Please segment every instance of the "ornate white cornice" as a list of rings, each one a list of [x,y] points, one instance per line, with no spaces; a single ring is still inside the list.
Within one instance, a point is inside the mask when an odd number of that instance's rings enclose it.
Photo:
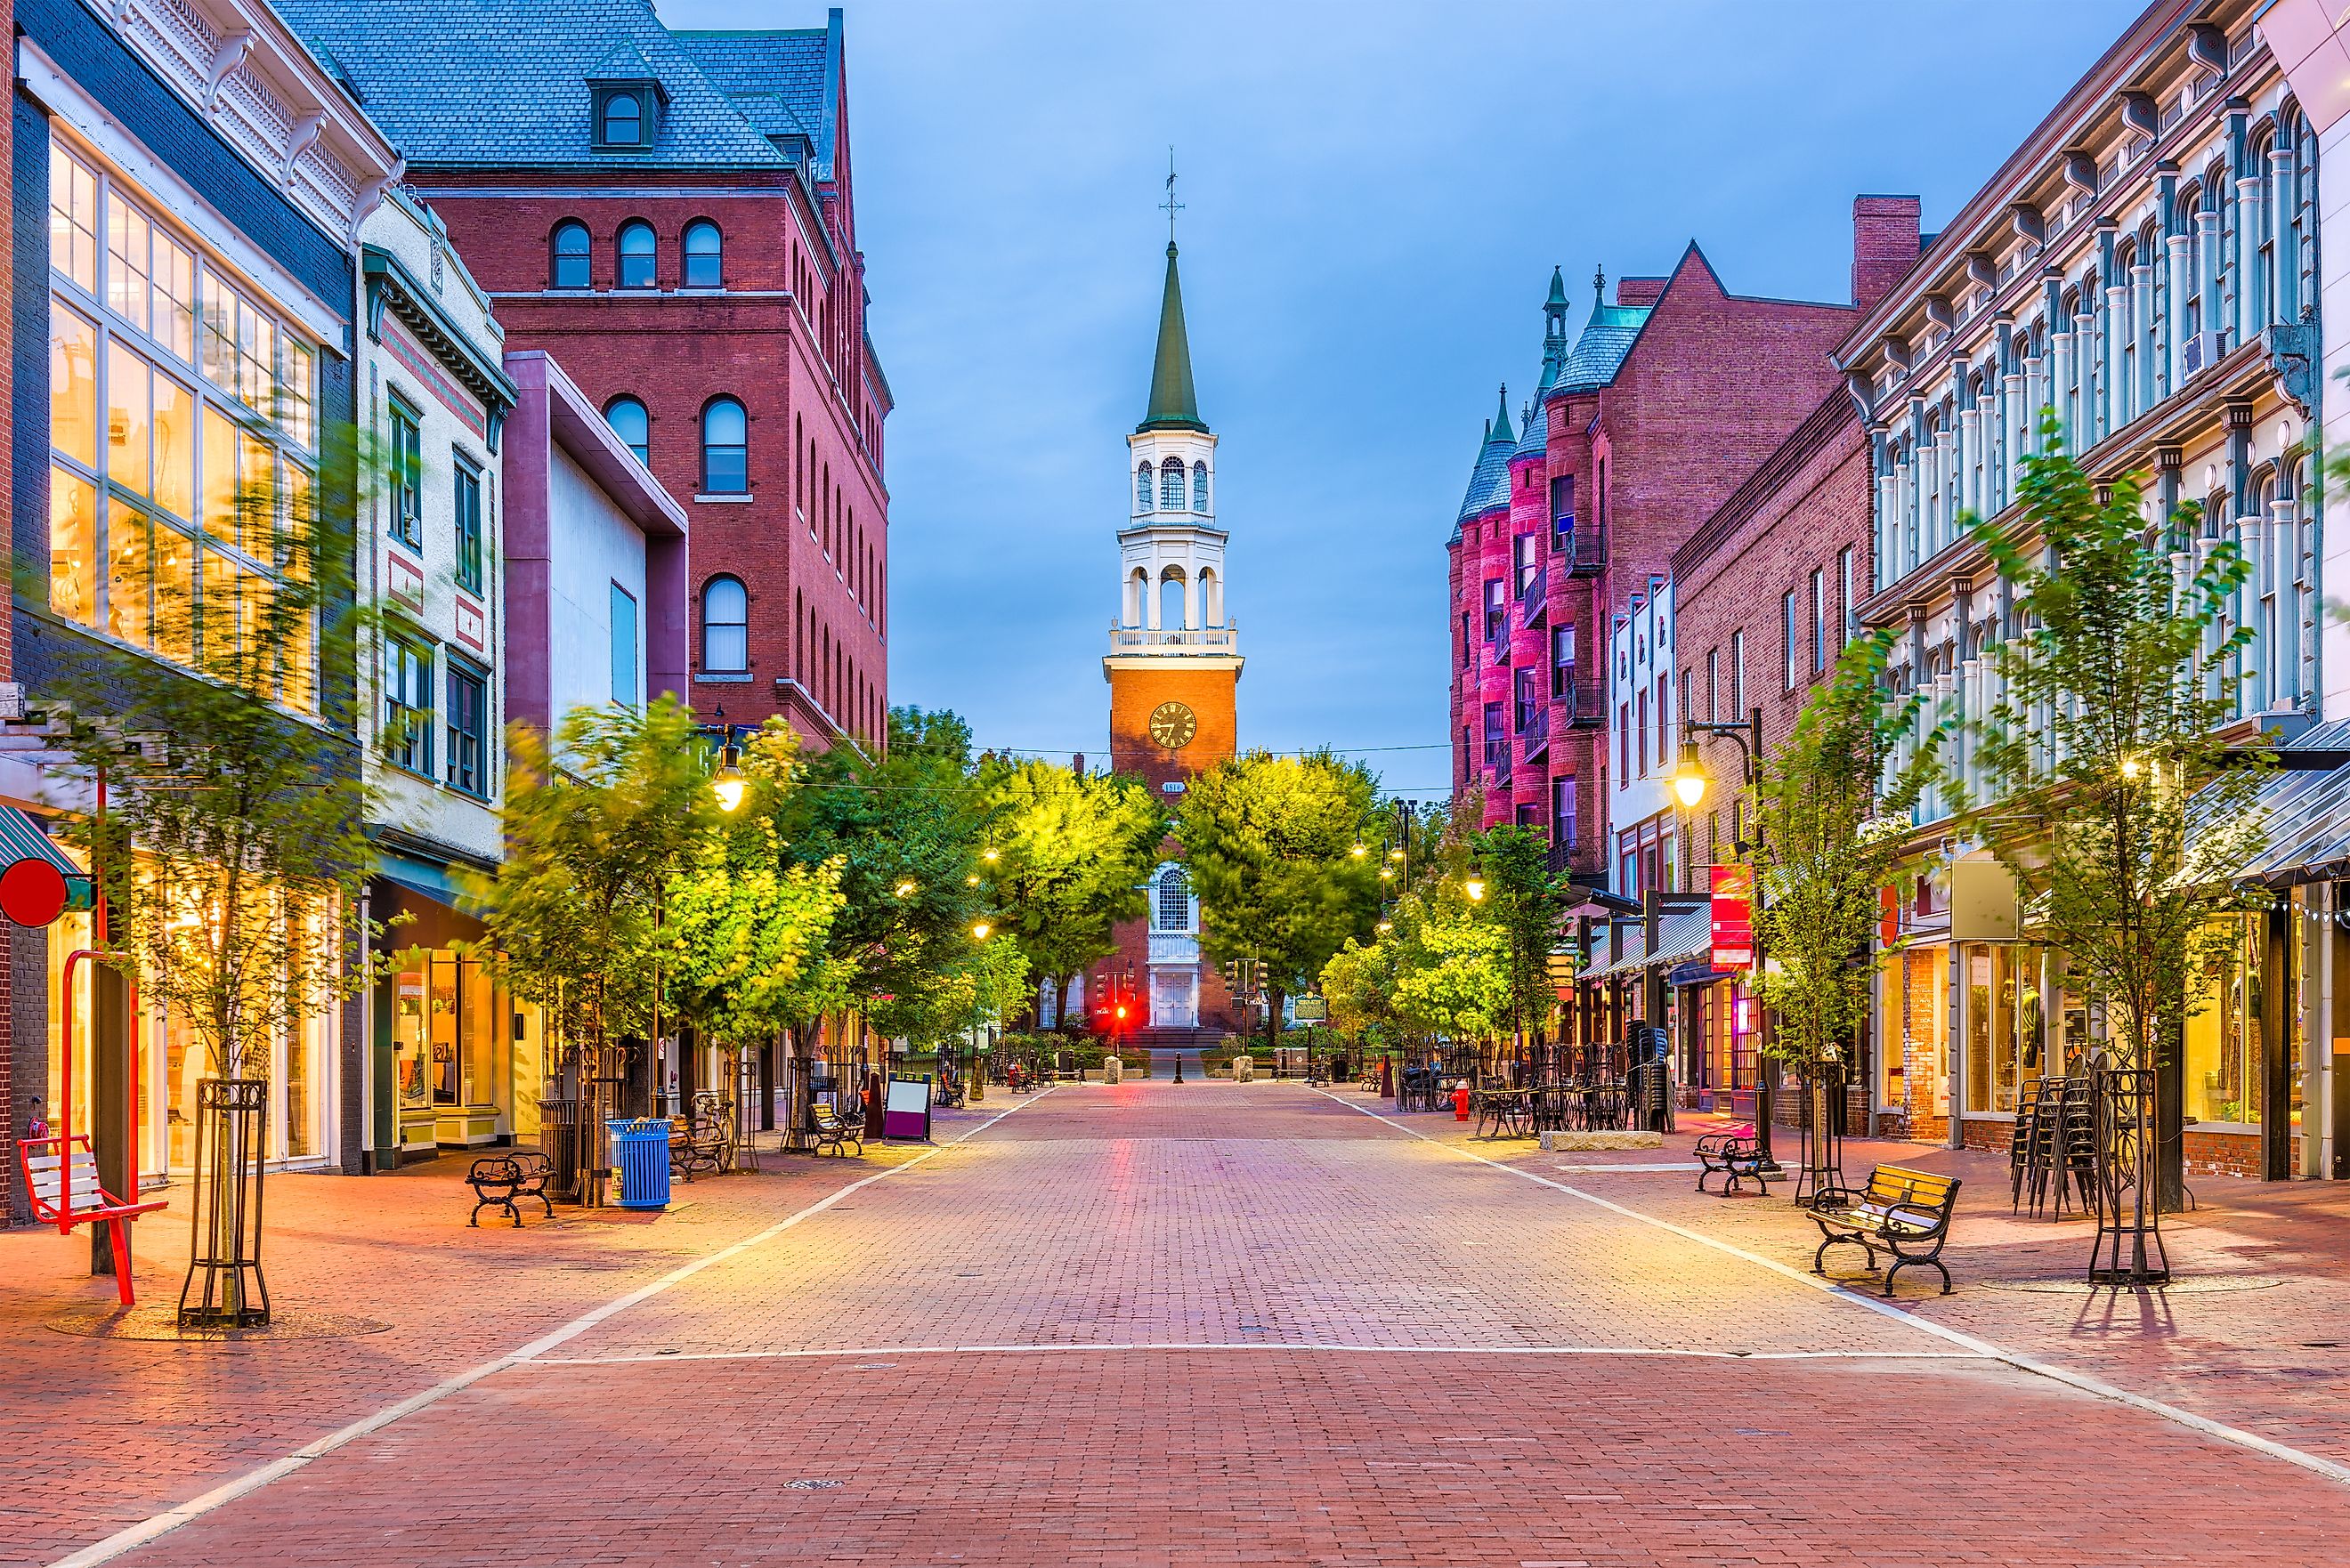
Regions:
[[[127,42],[231,145],[290,200],[330,233],[348,240],[400,166],[400,158],[383,136],[268,5],[248,0],[91,0]]]

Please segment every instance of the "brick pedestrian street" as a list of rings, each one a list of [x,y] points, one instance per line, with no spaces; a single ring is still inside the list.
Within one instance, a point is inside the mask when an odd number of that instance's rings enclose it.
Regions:
[[[47,1325],[106,1297],[54,1234],[0,1237],[6,1399],[0,1402],[0,1563],[1345,1563],[1565,1564],[2315,1563],[2333,1560],[2350,1508],[2341,1354],[2295,1351],[2290,1378],[2259,1361],[2340,1287],[2342,1217],[2210,1207],[2173,1232],[2193,1287],[2127,1311],[2058,1281],[2086,1243],[2082,1227],[2010,1220],[1995,1178],[1962,1210],[1951,1297],[1905,1279],[1893,1312],[1808,1278],[1808,1228],[1783,1199],[1710,1199],[1688,1188],[1688,1128],[1657,1152],[1549,1155],[1347,1091],[1158,1082],[1065,1087],[943,1120],[935,1153],[895,1149],[680,1186],[671,1212],[470,1230],[452,1173],[275,1182],[274,1283],[288,1316],[358,1315],[383,1332],[225,1346],[96,1339]],[[179,1210],[141,1226],[143,1300],[169,1300]]]

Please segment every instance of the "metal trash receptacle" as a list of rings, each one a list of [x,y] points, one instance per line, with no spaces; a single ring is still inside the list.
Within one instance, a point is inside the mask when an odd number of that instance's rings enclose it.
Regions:
[[[664,1209],[671,1198],[670,1144],[671,1124],[666,1118],[614,1118],[607,1123],[614,1163],[620,1184],[619,1208],[634,1210]]]

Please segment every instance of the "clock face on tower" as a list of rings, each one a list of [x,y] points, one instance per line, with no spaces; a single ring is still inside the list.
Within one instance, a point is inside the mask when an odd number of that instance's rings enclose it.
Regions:
[[[1181,702],[1170,701],[1160,704],[1150,714],[1149,723],[1149,732],[1154,741],[1170,751],[1178,750],[1190,742],[1196,733],[1197,721],[1192,710]]]

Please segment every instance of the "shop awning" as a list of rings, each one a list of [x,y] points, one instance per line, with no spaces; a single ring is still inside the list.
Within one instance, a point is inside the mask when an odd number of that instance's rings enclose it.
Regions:
[[[30,858],[47,862],[66,877],[77,877],[88,875],[62,846],[50,838],[36,819],[19,808],[0,804],[0,867]]]
[[[376,844],[374,878],[382,885],[370,917],[381,922],[404,912],[409,919],[387,929],[383,940],[391,949],[444,947],[456,940],[477,940],[484,929],[472,911],[447,863],[411,854],[385,844]]]
[[[1645,929],[1639,925],[1627,923],[1620,927],[1625,938],[1623,956],[1615,956],[1606,930],[1594,932],[1594,957],[1579,977],[1586,981],[1644,970],[1656,964],[1674,964],[1711,950],[1711,912],[1705,908],[1669,912],[1661,919],[1657,953],[1648,954]]]
[[[2256,808],[2264,835],[2263,847],[2235,873],[2237,880],[2276,888],[2350,876],[2350,764],[2337,760],[2350,749],[2350,720],[2318,725],[2276,748],[2279,768],[2262,782]],[[2190,819],[2190,836],[2199,826]],[[2318,765],[2294,766],[2303,760]]]

